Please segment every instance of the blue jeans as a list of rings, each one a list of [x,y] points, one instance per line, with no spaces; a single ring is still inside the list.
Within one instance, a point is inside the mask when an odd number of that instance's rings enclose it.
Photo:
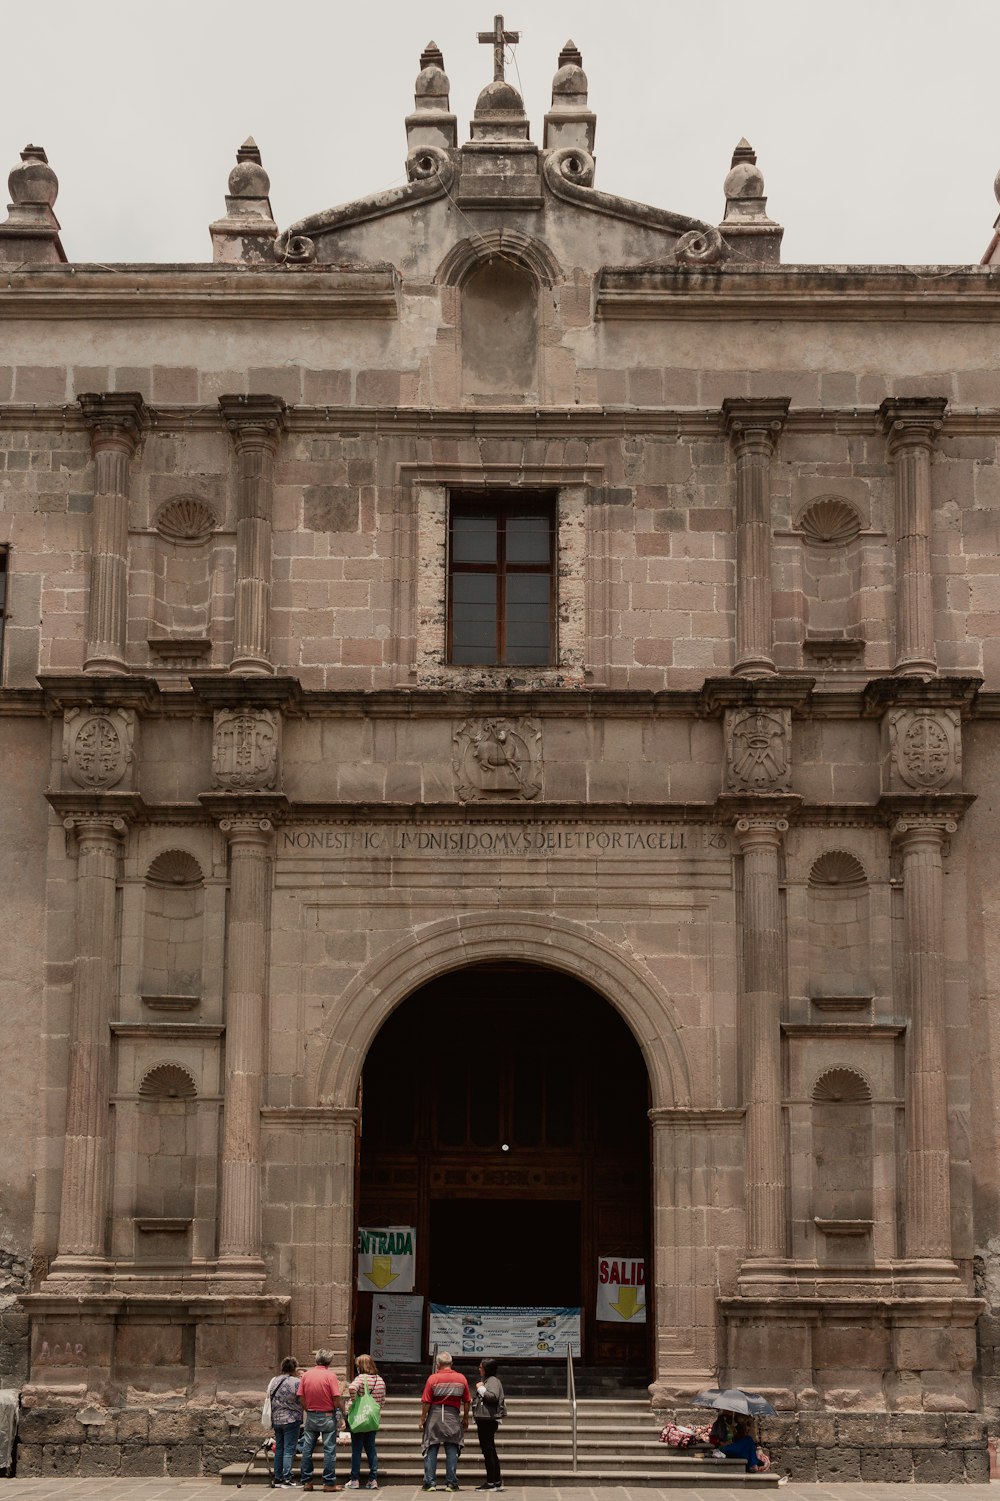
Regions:
[[[357,1433],[352,1431],[351,1436],[352,1451],[351,1474],[350,1479],[359,1481],[360,1477],[362,1449],[367,1460],[370,1478],[374,1480],[377,1476],[376,1431]]]
[[[275,1444],[273,1473],[275,1485],[291,1480],[296,1445],[302,1424],[297,1422],[274,1426],[274,1440]]]
[[[444,1443],[446,1463],[446,1484],[457,1486],[457,1466],[460,1449],[459,1443]],[[424,1484],[431,1485],[436,1484],[436,1476],[439,1445],[433,1444],[428,1447],[424,1457]]]
[[[336,1480],[336,1443],[339,1414],[306,1412],[303,1425],[304,1439],[301,1464],[301,1477],[304,1482],[311,1482],[313,1472],[313,1455],[317,1440],[321,1438],[323,1451],[323,1485],[332,1486]]]

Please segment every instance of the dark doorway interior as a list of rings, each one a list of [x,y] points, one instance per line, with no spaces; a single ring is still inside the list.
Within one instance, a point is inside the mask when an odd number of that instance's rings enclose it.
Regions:
[[[597,1258],[603,1254],[650,1257],[649,1075],[632,1032],[611,1005],[585,985],[555,971],[514,963],[467,967],[420,988],[390,1016],[369,1051],[363,1075],[358,1197],[359,1225],[413,1225],[416,1230],[416,1292],[435,1303],[582,1306],[583,1361],[648,1372],[652,1309],[646,1326],[595,1321]],[[355,1348],[368,1348],[371,1295],[355,1295]]]
[[[460,1304],[518,1306],[546,1305],[577,1306],[581,1303],[580,1257],[580,1203],[571,1201],[505,1200],[436,1200],[431,1203],[429,1295],[432,1302]]]

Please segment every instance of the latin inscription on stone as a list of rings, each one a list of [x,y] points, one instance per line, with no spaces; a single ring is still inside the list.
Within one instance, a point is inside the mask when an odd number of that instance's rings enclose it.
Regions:
[[[405,855],[430,857],[445,855],[525,858],[561,856],[623,858],[639,856],[672,857],[726,856],[731,848],[728,833],[715,828],[649,825],[645,827],[593,828],[534,826],[521,828],[487,827],[449,827],[401,828],[397,826],[344,826],[286,829],[281,833],[280,852],[284,855]]]

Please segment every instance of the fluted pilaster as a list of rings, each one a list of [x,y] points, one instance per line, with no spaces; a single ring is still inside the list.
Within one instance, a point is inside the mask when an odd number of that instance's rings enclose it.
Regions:
[[[110,1114],[110,1024],[116,992],[117,960],[116,899],[118,860],[127,825],[123,818],[107,814],[83,814],[66,819],[65,826],[75,837],[77,863],[73,992],[63,1174],[57,1256],[53,1271],[83,1269],[104,1256],[109,1174]]]
[[[271,820],[250,814],[222,820],[220,827],[230,843],[230,885],[226,948],[226,1060],[220,1203],[220,1260],[228,1262],[231,1270],[261,1271],[260,1174],[260,1114],[263,1070],[266,980],[266,940],[270,900],[273,827]]]
[[[745,1150],[746,1252],[748,1259],[782,1257],[785,1252],[785,1159],[781,1101],[782,1087],[780,1023],[784,972],[783,935],[779,882],[781,841],[788,828],[787,819],[765,816],[740,818],[734,827],[743,858],[743,983],[739,1014],[739,1045],[742,1062],[745,1109]]]
[[[734,674],[754,676],[774,673],[772,617],[771,556],[771,459],[788,411],[788,399],[760,400],[727,399],[722,405],[727,431],[734,448],[736,463],[736,637]]]
[[[234,640],[231,670],[238,673],[269,674],[274,670],[270,659],[271,631],[273,470],[275,452],[286,425],[284,400],[269,396],[222,396],[219,403],[234,443],[238,463],[237,528]]]
[[[887,399],[880,409],[894,470],[895,492],[896,653],[894,671],[898,674],[927,674],[936,672],[936,647],[933,623],[931,556],[932,500],[931,487],[931,453],[948,404],[944,398]]]
[[[149,418],[139,393],[107,393],[81,395],[80,405],[90,429],[95,466],[95,487],[87,629],[84,663],[85,672],[123,675],[127,670],[126,660],[128,539],[130,463]]]
[[[902,852],[905,962],[908,1015],[907,1054],[906,1256],[912,1258],[947,1258],[951,1257],[950,1162],[948,1135],[944,976],[943,851],[946,838],[957,830],[957,823],[942,817],[913,815],[898,819],[893,834]]]

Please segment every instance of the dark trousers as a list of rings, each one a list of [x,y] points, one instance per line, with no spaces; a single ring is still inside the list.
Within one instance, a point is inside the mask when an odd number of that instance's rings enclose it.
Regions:
[[[501,1475],[500,1464],[495,1441],[499,1424],[497,1419],[483,1419],[476,1417],[477,1434],[484,1461],[486,1473],[486,1484],[501,1484]]]

